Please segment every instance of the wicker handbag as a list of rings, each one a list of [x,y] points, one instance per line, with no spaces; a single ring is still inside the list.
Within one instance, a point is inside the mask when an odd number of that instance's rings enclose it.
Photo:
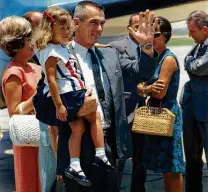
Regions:
[[[157,107],[153,107],[145,106],[137,109],[136,108],[134,119],[132,130],[133,132],[146,134],[153,135],[168,136],[172,136],[173,134],[173,125],[175,121],[175,115],[169,110],[165,108]]]
[[[35,115],[26,115],[22,114],[22,106],[20,103],[20,115],[14,115],[10,118],[9,123],[9,134],[13,144],[17,146],[28,146],[37,147],[39,146],[40,138],[40,132],[39,121],[37,120]]]

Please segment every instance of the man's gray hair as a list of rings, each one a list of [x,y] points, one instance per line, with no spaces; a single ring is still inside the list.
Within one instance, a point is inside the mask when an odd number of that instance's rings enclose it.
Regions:
[[[87,6],[96,8],[97,9],[104,12],[104,7],[101,5],[97,3],[90,1],[84,0],[86,1],[81,1],[80,4],[79,2],[75,8],[74,12],[74,16],[72,17],[77,18],[79,18],[82,22],[85,18],[85,13],[86,15],[85,9]]]
[[[199,27],[208,26],[208,14],[203,11],[197,10],[195,11],[194,11],[191,13],[189,15],[187,19],[187,23],[188,23],[192,21],[194,21]]]

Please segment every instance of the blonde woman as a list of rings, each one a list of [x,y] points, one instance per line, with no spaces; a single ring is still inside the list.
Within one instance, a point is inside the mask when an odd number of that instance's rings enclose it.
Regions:
[[[9,115],[11,116],[14,114],[19,114],[20,105],[22,105],[24,114],[29,114],[34,112],[34,108],[32,100],[33,97],[36,92],[37,84],[40,78],[41,71],[40,67],[27,61],[33,56],[34,52],[31,43],[32,29],[30,23],[25,19],[21,17],[15,16],[11,16],[4,19],[0,23],[0,45],[7,55],[8,55],[12,58],[7,67],[3,75],[2,82],[2,88],[8,109]],[[15,182],[17,192],[37,192],[41,191],[40,188],[39,170],[38,163],[38,147],[20,147],[13,145],[14,154]]]

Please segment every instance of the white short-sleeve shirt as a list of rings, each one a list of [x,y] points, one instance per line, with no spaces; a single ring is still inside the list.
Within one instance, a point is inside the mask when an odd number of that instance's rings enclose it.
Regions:
[[[50,57],[54,57],[58,58],[57,61],[57,66],[59,69],[56,73],[56,79],[59,89],[59,94],[61,94],[69,92],[76,91],[84,89],[84,80],[78,65],[78,63],[75,57],[71,54],[66,46],[59,44],[49,44],[46,48],[42,49],[39,53],[39,60],[43,71],[46,76],[46,74],[45,65],[48,58]],[[44,89],[44,93],[48,92],[49,90],[48,82],[46,77],[45,80],[46,85]],[[48,95],[49,97],[50,95],[50,91]]]

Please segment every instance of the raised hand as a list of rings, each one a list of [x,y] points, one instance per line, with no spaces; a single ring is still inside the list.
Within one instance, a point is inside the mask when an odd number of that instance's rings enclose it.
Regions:
[[[158,23],[158,19],[154,19],[154,13],[149,11],[150,10],[146,10],[144,13],[142,12],[139,13],[139,25],[138,30],[135,31],[132,27],[128,27],[129,31],[134,38],[137,42],[137,44],[143,45],[149,43],[153,43],[154,37],[155,28],[157,27]],[[153,23],[153,19],[154,21]]]

